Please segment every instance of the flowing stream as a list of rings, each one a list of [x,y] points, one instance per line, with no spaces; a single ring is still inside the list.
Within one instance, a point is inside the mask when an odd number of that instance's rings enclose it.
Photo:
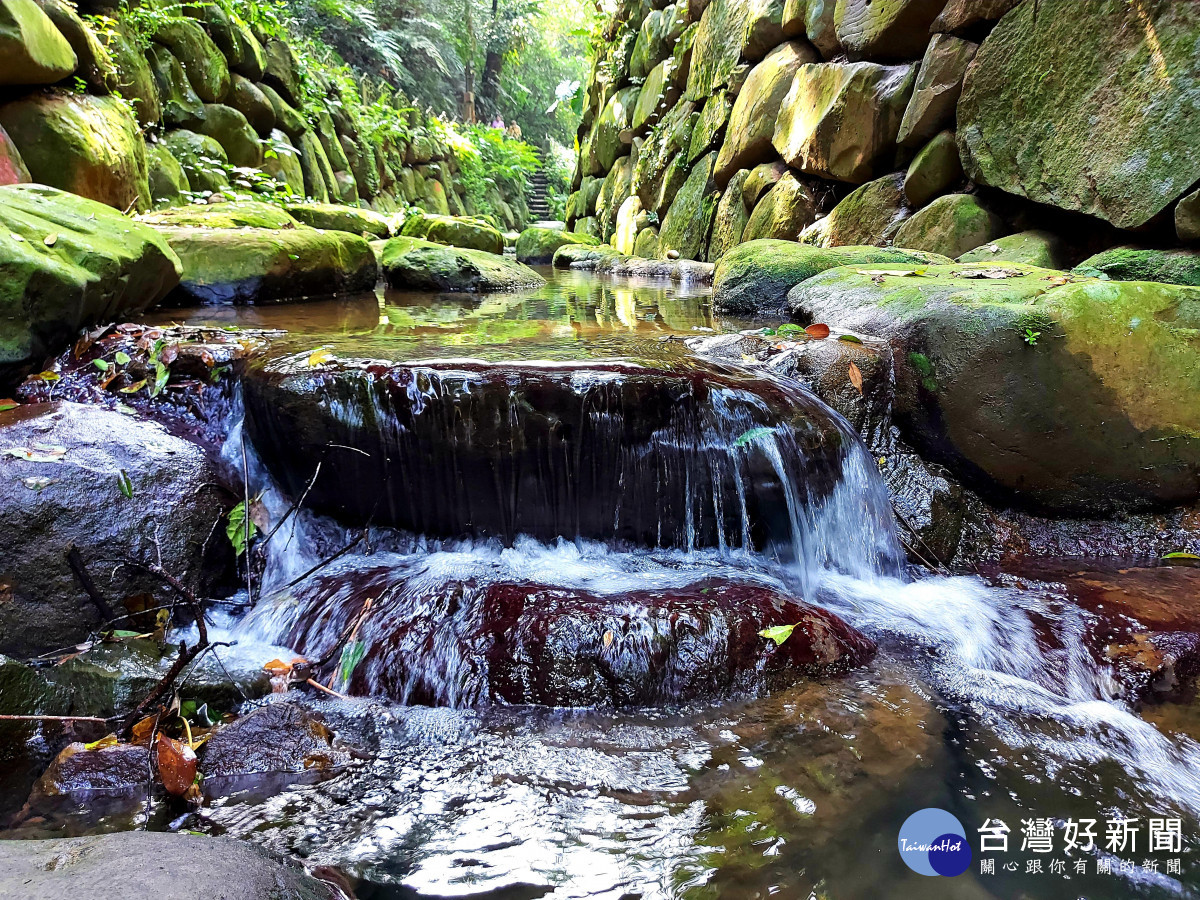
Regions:
[[[770,427],[726,405],[747,396],[714,388],[704,393],[709,425],[686,450],[703,452],[678,465],[688,503],[669,507],[681,530],[642,546],[607,535],[439,535],[368,523],[370,538],[295,586],[295,581],[363,531],[307,509],[291,517],[271,542],[260,603],[221,631],[242,654],[283,643],[316,657],[334,645],[349,616],[369,594],[380,611],[364,625],[367,643],[396,641],[392,658],[409,660],[401,673],[381,657],[370,674],[382,697],[317,703],[337,731],[371,749],[367,762],[327,782],[216,800],[194,827],[241,836],[354,874],[360,897],[649,897],[921,898],[1100,898],[1197,896],[1196,849],[1200,834],[1200,727],[1189,704],[1165,704],[1150,719],[1123,702],[1117,676],[1088,643],[1096,615],[1055,578],[1002,574],[935,578],[906,569],[885,492],[873,461],[847,423],[796,384],[775,380],[773,389],[805,409],[817,405],[842,443],[838,477],[818,490],[788,426]],[[836,614],[879,644],[874,660],[841,676],[766,689],[736,683],[721,700],[685,697],[647,707],[571,709],[487,702],[487,676],[463,635],[481,626],[489,586],[528,583],[605,599],[723,581],[763,586]],[[539,365],[632,359],[660,363],[686,354],[677,338],[740,326],[713,320],[706,292],[657,285],[615,284],[558,272],[541,291],[484,298],[387,295],[351,303],[195,312],[188,321],[288,328],[284,356],[326,347],[340,357],[406,362],[470,356],[520,372]],[[934,805],[960,818],[978,857],[966,875],[933,883],[905,868],[895,849],[899,826],[912,812]],[[1097,849],[1039,855],[1022,850],[1021,819],[1099,819]],[[249,440],[252,481],[273,522],[284,516],[293,499]],[[976,830],[993,818],[1011,827],[1009,853],[995,854],[996,874],[980,874]],[[1145,842],[1151,817],[1181,818],[1184,838],[1180,853],[1151,855]],[[1139,819],[1141,843],[1134,852],[1110,852],[1103,843],[1104,822],[1116,818]],[[623,621],[649,645],[663,637],[663,622],[632,607]],[[697,653],[718,653],[719,619],[704,632]],[[226,451],[239,466],[243,432],[237,427]],[[769,500],[752,495],[765,482],[777,485]],[[645,446],[682,437],[655,433]]]

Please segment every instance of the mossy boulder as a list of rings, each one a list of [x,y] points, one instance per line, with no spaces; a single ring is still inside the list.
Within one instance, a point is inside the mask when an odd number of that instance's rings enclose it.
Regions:
[[[918,71],[918,76],[898,134],[898,142],[905,147],[919,147],[944,128],[953,126],[955,110],[967,68],[978,50],[978,44],[945,34],[936,34],[928,45]]]
[[[167,17],[158,24],[153,37],[154,41],[167,47],[180,62],[195,92],[205,104],[220,103],[225,99],[230,87],[230,75],[227,62],[224,56],[200,24],[192,19],[184,17]]]
[[[679,92],[670,82],[674,64],[669,60],[664,60],[652,69],[642,86],[631,119],[631,127],[636,134],[642,134],[657,122],[678,100]]]
[[[300,161],[299,152],[285,133],[277,129],[271,133],[272,154],[264,153],[264,161],[262,169],[269,174],[277,181],[287,186],[293,197],[305,197],[304,171]]]
[[[261,89],[248,79],[234,73],[231,77],[231,88],[226,103],[243,115],[260,137],[267,138],[276,126],[277,120],[275,110],[271,101]]]
[[[551,263],[558,248],[567,244],[594,245],[598,243],[597,239],[589,236],[570,233],[563,230],[532,226],[521,232],[516,242],[515,250],[518,261],[530,265],[547,265]]]
[[[916,67],[912,65],[887,66],[864,62],[856,63],[822,63],[800,66],[782,103],[773,136],[773,146],[791,167],[820,177],[860,184],[880,174],[880,169],[892,167],[896,137],[915,82]]]
[[[743,200],[748,210],[753,210],[762,196],[783,178],[789,171],[788,167],[779,160],[772,162],[759,164],[750,170],[743,187]]]
[[[967,75],[957,109],[958,135],[965,171],[974,180],[1038,202],[1094,215],[1127,229],[1143,225],[1200,182],[1200,67],[1195,64],[1200,34],[1200,5],[1188,2],[1128,3],[1123,0],[1097,0],[1082,5],[1074,0],[1041,0],[1018,5],[1004,16],[983,43]]]
[[[818,213],[817,197],[808,183],[788,170],[760,199],[751,213],[744,231],[743,240],[770,239],[795,240],[814,222]]]
[[[228,161],[225,151],[213,138],[183,129],[166,132],[162,142],[179,163],[185,172],[192,191],[199,193],[220,191],[229,184],[225,171]]]
[[[75,193],[120,209],[147,210],[150,204],[145,145],[137,124],[125,105],[115,98],[57,92],[32,94],[0,107],[0,123],[17,148],[34,181]]]
[[[1116,281],[1148,281],[1200,287],[1200,252],[1182,249],[1166,250],[1142,248],[1127,246],[1114,248],[1092,256],[1082,262],[1072,271],[1076,274],[1110,279]]]
[[[715,176],[718,185],[725,186],[735,171],[775,159],[776,155],[772,142],[776,120],[783,100],[790,88],[796,72],[801,65],[818,61],[815,52],[806,42],[790,41],[778,47],[750,71],[745,84],[734,102],[725,140],[716,163]]]
[[[275,116],[276,126],[295,142],[308,128],[308,124],[302,115],[273,88],[266,84],[255,85],[270,103]]]
[[[304,227],[277,229],[262,228],[160,227],[160,231],[183,263],[182,282],[166,301],[170,305],[225,304],[280,302],[374,290],[378,274],[376,259],[366,239],[340,231],[325,231]]]
[[[329,204],[306,203],[288,204],[287,210],[295,219],[306,225],[323,230],[342,231],[354,234],[368,234],[378,238],[385,238],[390,236],[392,232],[387,217],[367,209]]]
[[[223,148],[229,161],[233,166],[257,169],[263,164],[263,147],[254,128],[249,123],[242,113],[231,107],[220,104],[205,104],[203,118],[197,127],[198,131],[216,140]]]
[[[21,368],[40,363],[47,355],[61,351],[81,328],[134,315],[156,304],[180,280],[179,261],[154,229],[132,221],[106,205],[42,185],[12,185],[0,187],[0,254],[5,260],[5,277],[0,280],[0,373],[11,376]]]
[[[293,106],[299,106],[300,100],[299,81],[296,71],[297,64],[294,53],[287,42],[275,39],[268,41],[264,48],[264,70],[262,81],[277,91],[284,101]]]
[[[1181,199],[1176,208],[1174,218],[1177,237],[1182,243],[1189,244],[1200,243],[1200,189]]]
[[[167,127],[192,128],[204,118],[204,104],[196,93],[183,70],[182,66],[168,48],[154,43],[145,52],[157,87],[163,121]]]
[[[838,0],[834,15],[834,23],[839,43],[852,60],[865,59],[902,60],[920,56],[928,41],[931,25],[945,5],[944,0]]]
[[[751,9],[751,4],[742,0],[712,0],[702,14],[693,44],[691,65],[685,93],[687,100],[703,101],[728,85],[742,57]]]
[[[190,184],[186,174],[178,161],[163,143],[147,144],[148,178],[153,207],[158,208],[178,205],[185,202],[185,192],[190,191]]]
[[[402,236],[419,238],[435,243],[501,255],[504,247],[503,237],[499,230],[484,220],[475,218],[425,214],[412,216],[405,220],[400,232]]]
[[[77,64],[74,74],[87,85],[89,92],[104,95],[110,94],[120,88],[120,77],[115,63],[107,48],[92,28],[82,20],[73,2],[66,0],[38,0],[38,4],[70,46],[77,59]]]
[[[0,185],[31,182],[31,177],[28,169],[25,165],[18,149],[1,125],[0,128]]]
[[[304,131],[298,140],[297,145],[303,175],[305,195],[319,202],[328,202],[331,198],[331,187],[336,186],[336,181],[333,170],[320,140],[310,131]]]
[[[0,85],[43,85],[58,82],[76,71],[77,57],[69,44],[50,19],[33,0],[0,0]]]
[[[641,22],[630,58],[629,73],[633,78],[645,78],[656,65],[670,57],[676,42],[682,33],[686,23],[686,11],[682,11],[678,5],[669,5],[663,8],[651,10]]]
[[[954,258],[1004,235],[1006,230],[1003,220],[985,207],[975,196],[966,194],[950,194],[938,198],[907,220],[895,234],[894,242],[897,246],[936,253]]]
[[[804,229],[799,238],[801,242],[826,247],[853,245],[881,245],[889,242],[901,226],[912,214],[903,192],[904,176],[897,173],[869,182],[850,193],[826,216]]]
[[[1045,230],[1030,230],[998,238],[969,251],[958,258],[958,262],[1011,262],[1051,269],[1066,268],[1068,253],[1061,236]]]
[[[630,152],[630,145],[622,137],[631,128],[633,115],[639,94],[639,87],[628,87],[615,92],[606,104],[598,117],[587,145],[588,174],[606,174],[617,160]]]
[[[238,201],[188,206],[161,211],[140,217],[142,222],[159,226],[204,227],[228,229],[233,228],[254,228],[283,229],[296,228],[300,223],[287,212],[275,205],[254,201]]]
[[[731,177],[718,203],[710,236],[707,256],[709,261],[715,262],[730,249],[742,241],[744,232],[749,219],[749,213],[744,200],[744,185],[751,172],[742,168]]]
[[[162,122],[162,111],[156,82],[145,53],[126,25],[117,20],[115,25],[106,27],[101,36],[118,72],[118,90],[122,97],[133,104],[138,123],[144,128],[156,126]]]
[[[713,220],[720,197],[711,178],[717,155],[714,151],[698,161],[682,187],[676,195],[660,227],[659,244],[662,252],[677,251],[684,259],[703,260]]]
[[[814,321],[887,339],[892,345],[896,371],[896,415],[905,434],[924,453],[990,494],[1053,512],[1090,515],[1195,502],[1200,492],[1200,357],[1194,334],[1200,326],[1200,289],[1144,282],[1101,281],[1028,266],[977,263],[926,267],[919,274],[907,268],[888,274],[849,267],[829,270],[793,288],[787,303],[801,324]]]
[[[389,287],[402,290],[460,292],[496,292],[536,286],[544,283],[544,279],[528,266],[495,254],[434,243],[416,238],[403,236],[390,239],[382,250],[381,259],[384,278]]]
[[[920,208],[961,181],[963,174],[958,149],[953,132],[947,130],[936,135],[919,151],[910,164],[904,179],[904,192],[909,204],[916,208]]]
[[[621,257],[621,253],[609,245],[566,244],[555,251],[552,264],[555,269],[575,269],[586,270],[593,269],[601,262],[607,259]]]
[[[705,103],[693,128],[686,159],[689,164],[705,154],[711,149],[718,149],[731,115],[733,103],[733,97],[729,92],[722,91],[709,98]]]
[[[823,248],[782,240],[762,239],[742,243],[725,254],[718,264],[714,276],[714,305],[721,311],[739,314],[776,314],[785,306],[790,288],[828,269],[843,266],[922,266],[953,261],[931,254],[877,247],[852,247]]]

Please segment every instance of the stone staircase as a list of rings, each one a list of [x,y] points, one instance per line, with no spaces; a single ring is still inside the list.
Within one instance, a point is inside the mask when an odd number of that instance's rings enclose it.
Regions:
[[[550,211],[547,180],[544,172],[539,170],[531,177],[528,189],[528,206],[531,222],[542,221],[550,218]]]

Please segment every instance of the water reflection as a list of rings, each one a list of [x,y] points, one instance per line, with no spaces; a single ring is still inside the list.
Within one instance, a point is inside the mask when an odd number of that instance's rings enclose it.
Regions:
[[[485,295],[412,293],[388,290],[348,298],[275,306],[209,307],[161,313],[152,320],[157,324],[173,322],[287,330],[281,349],[299,350],[318,343],[339,354],[394,360],[463,356],[493,360],[655,357],[664,352],[663,338],[694,336],[700,331],[735,329],[741,322],[714,319],[709,288],[657,281],[626,279],[599,280],[587,273],[542,269],[548,284],[531,290]]]

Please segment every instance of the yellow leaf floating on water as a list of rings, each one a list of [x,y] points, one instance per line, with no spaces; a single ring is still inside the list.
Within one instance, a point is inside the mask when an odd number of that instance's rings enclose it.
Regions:
[[[53,247],[58,241],[59,237],[57,233],[52,233],[47,235],[44,239],[43,243],[48,247]]]
[[[321,348],[312,352],[309,356],[307,362],[310,367],[314,367],[322,365],[334,359],[334,354],[327,348]]]

